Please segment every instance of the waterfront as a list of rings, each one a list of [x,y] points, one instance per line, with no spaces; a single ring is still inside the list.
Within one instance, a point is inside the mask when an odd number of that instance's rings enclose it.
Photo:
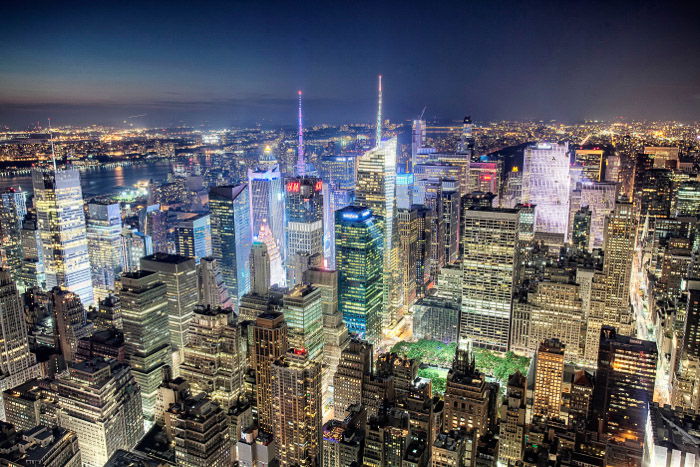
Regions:
[[[112,194],[124,188],[132,188],[138,181],[145,180],[165,181],[170,170],[170,161],[157,161],[157,162],[105,167],[80,168],[83,196],[99,196]],[[8,177],[0,177],[0,190],[4,190],[9,187],[19,187],[23,190],[32,193],[32,187],[31,174]]]

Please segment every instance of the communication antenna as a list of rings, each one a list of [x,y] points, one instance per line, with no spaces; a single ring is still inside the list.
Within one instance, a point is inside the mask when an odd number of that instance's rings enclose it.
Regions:
[[[48,122],[50,138],[50,142],[54,172],[57,172],[57,166],[54,147],[53,141],[53,137],[51,127],[51,122],[49,117]]]
[[[375,139],[376,137],[376,144],[377,148],[381,143],[382,125],[382,75],[380,74],[378,78],[378,106],[377,117],[376,134]]]

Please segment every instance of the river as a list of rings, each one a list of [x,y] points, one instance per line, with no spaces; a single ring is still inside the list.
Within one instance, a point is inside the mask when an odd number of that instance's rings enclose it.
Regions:
[[[153,163],[111,167],[93,167],[80,169],[82,190],[84,197],[108,195],[119,191],[124,188],[130,188],[139,181],[152,179],[156,181],[164,181],[170,171],[170,163],[166,161],[151,162]],[[20,187],[27,192],[32,193],[32,185],[31,174],[12,177],[0,177],[0,192],[9,187]]]

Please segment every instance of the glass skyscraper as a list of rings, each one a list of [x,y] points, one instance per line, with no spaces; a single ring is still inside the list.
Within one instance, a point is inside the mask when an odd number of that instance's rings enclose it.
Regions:
[[[95,299],[100,301],[115,289],[115,280],[123,269],[123,245],[121,236],[122,224],[120,207],[118,203],[110,203],[90,202],[88,206],[87,235]]]
[[[287,264],[287,286],[292,287],[301,281],[303,272],[307,269],[314,255],[318,255],[318,261],[324,256],[323,238],[324,234],[323,221],[323,208],[324,204],[323,195],[323,182],[317,177],[294,177],[286,180],[285,188],[286,196]]]
[[[383,222],[375,216],[370,209],[353,206],[348,206],[335,213],[336,266],[338,273],[338,306],[349,331],[371,342],[376,342],[381,338],[382,326],[381,316],[383,288]]]
[[[213,188],[210,192],[209,202],[211,214],[212,230],[213,255],[220,265],[225,285],[228,289],[236,308],[242,296],[249,292],[250,286],[250,274],[249,261],[252,244],[251,222],[248,185],[243,184],[236,186],[222,186]]]
[[[253,237],[259,237],[263,224],[267,224],[281,256],[283,263],[286,256],[285,239],[285,201],[282,178],[278,164],[248,170],[248,176],[250,195],[250,208]]]
[[[69,168],[61,170],[38,169],[33,172],[34,203],[37,213],[45,266],[46,286],[49,290],[58,285],[79,295],[82,303],[86,307],[93,304],[93,289],[81,185],[78,169]]]

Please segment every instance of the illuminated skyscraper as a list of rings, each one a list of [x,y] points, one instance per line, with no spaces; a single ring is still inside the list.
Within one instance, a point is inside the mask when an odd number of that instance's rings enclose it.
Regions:
[[[92,325],[87,323],[87,317],[85,309],[78,295],[67,290],[54,287],[49,294],[49,304],[53,314],[55,333],[55,337],[57,340],[57,347],[61,352],[66,363],[74,361],[79,339],[90,335],[92,331]]]
[[[181,256],[162,253],[156,253],[141,259],[141,269],[145,271],[157,272],[160,280],[166,284],[168,304],[168,319],[170,331],[170,339],[173,350],[182,350],[187,340],[187,332],[198,298],[196,265],[194,259]]]
[[[551,418],[558,418],[561,412],[564,371],[564,350],[565,346],[557,339],[547,339],[542,342],[538,348],[535,360],[535,383],[533,401],[533,414],[540,416]]]
[[[416,275],[416,266],[418,259],[419,220],[417,216],[417,210],[413,209],[398,209],[397,213],[400,248],[399,276],[401,285],[403,289],[402,294],[404,300],[403,307],[410,307],[416,300],[416,290],[417,286]]]
[[[470,207],[464,211],[464,219],[462,236],[463,252],[463,274],[462,313],[460,323],[460,340],[472,340],[476,346],[501,351],[508,351],[512,306],[513,287],[516,271],[516,258],[520,216],[518,210],[475,207]]]
[[[549,143],[539,143],[525,148],[522,184],[522,203],[529,203],[537,205],[538,213],[536,231],[552,233],[566,234],[569,214],[569,203],[570,181],[569,174],[570,160],[568,143],[561,144]]]
[[[272,366],[273,362],[286,353],[288,349],[287,332],[287,326],[282,313],[274,312],[266,312],[259,314],[252,329],[253,343],[253,367],[255,371],[256,397],[256,403],[258,414],[258,423],[261,429],[267,433],[274,434],[278,422],[275,405],[277,403],[273,397]]]
[[[230,436],[226,412],[215,402],[209,399],[204,392],[169,406],[168,412],[170,416],[173,435],[173,441],[176,461],[176,465],[191,467],[199,466],[216,467],[225,467],[231,465],[231,455],[232,443]]]
[[[46,277],[46,286],[50,289],[58,285],[78,294],[84,306],[93,305],[93,291],[81,186],[79,173],[77,169],[70,168],[62,170],[49,170],[37,169],[33,173],[34,204],[36,208],[43,252]]]
[[[315,466],[319,464],[321,446],[320,441],[322,420],[321,401],[321,363],[310,357],[305,349],[291,349],[272,364],[271,370],[272,380],[272,394],[276,417],[275,430],[275,438],[278,443],[279,455],[282,465]]]
[[[253,292],[264,296],[272,285],[283,287],[285,283],[285,272],[281,256],[277,245],[267,224],[263,222],[258,236],[251,251],[251,275],[255,275],[260,271],[260,267],[263,267],[266,280],[257,283],[258,289]],[[255,283],[255,277],[251,279]]]
[[[184,349],[184,356],[181,368],[181,374],[190,384],[193,393],[203,392],[225,409],[229,408],[234,405],[243,391],[243,378],[246,365],[241,338],[241,330],[237,325],[231,324],[231,309],[211,308],[198,306],[195,310],[194,316],[189,329],[188,342]]]
[[[290,347],[306,351],[309,361],[322,361],[323,341],[322,293],[320,289],[312,285],[300,283],[283,297],[283,312],[288,328],[288,339]]]
[[[513,465],[517,462],[522,460],[527,427],[526,418],[527,378],[517,371],[509,377],[505,396],[501,405],[500,418],[499,447],[499,461],[505,465]]]
[[[351,339],[348,345],[342,352],[338,367],[334,377],[334,417],[337,419],[344,419],[349,413],[349,407],[354,404],[358,405],[362,403],[363,384],[365,377],[371,374],[374,361],[373,352],[373,346],[367,342],[355,339]]]
[[[196,215],[191,215],[186,218],[179,221],[176,227],[177,247],[177,253],[182,256],[190,257],[194,258],[197,264],[204,257],[208,257],[212,255],[212,239],[210,218],[210,214],[198,214]]]
[[[285,214],[285,200],[282,177],[278,166],[275,162],[274,165],[248,170],[248,178],[250,194],[250,209],[253,237],[259,237],[263,224],[267,224],[277,247],[283,264],[286,257]]]
[[[679,217],[688,216],[700,216],[700,182],[694,181],[687,181],[680,184],[677,189],[675,199],[675,215]]]
[[[121,234],[123,257],[124,271],[132,272],[140,269],[140,258],[153,254],[153,247],[152,238],[134,229],[124,228]]]
[[[304,270],[308,269],[306,257],[317,255],[322,258],[324,254],[324,217],[323,182],[317,177],[299,177],[287,179],[285,184],[286,200],[287,265],[287,287],[293,287],[301,281]]]
[[[211,307],[234,308],[232,303],[227,289],[224,284],[222,274],[217,260],[211,257],[206,258],[202,258],[197,266],[198,286],[199,293],[198,304]]]
[[[590,209],[586,205],[576,211],[573,216],[573,220],[571,230],[571,243],[577,248],[582,251],[588,250],[590,242],[591,224],[591,220],[592,214]]]
[[[249,263],[250,251],[252,245],[250,211],[248,186],[244,184],[236,186],[224,186],[213,188],[210,192],[210,199],[209,203],[211,212],[213,247],[213,256],[218,261],[223,273],[224,283],[229,290],[236,311],[241,297],[249,291],[250,287]]]
[[[397,137],[378,143],[376,147],[367,152],[359,159],[355,205],[371,209],[373,215],[383,218],[383,240],[382,244],[383,258],[383,284],[382,311],[380,315],[382,329],[387,331],[400,321],[401,298],[398,277],[398,250],[399,246],[396,213],[396,173]],[[336,236],[336,249],[338,248]]]
[[[382,256],[383,235],[381,221],[377,219],[369,209],[349,206],[336,212],[336,265],[338,272],[338,306],[349,331],[373,343],[381,338],[382,323],[380,314],[382,305],[383,280],[382,267],[383,263]]]
[[[3,268],[0,272],[0,371],[0,390],[4,391],[24,383],[30,379],[39,376],[39,370],[35,360],[34,354],[30,352],[26,323],[24,317],[23,305],[15,284],[12,280],[10,270]],[[4,421],[4,408],[0,399],[0,415]]]
[[[595,147],[597,148],[585,149],[576,149],[574,153],[574,159],[575,163],[583,168],[582,172],[584,180],[588,181],[597,182],[603,180],[604,154],[604,149]]]
[[[68,374],[61,374],[56,381],[56,391],[59,401],[59,410],[58,417],[60,426],[77,434],[84,466],[96,467],[104,465],[112,454],[118,449],[131,450],[144,434],[144,427],[141,400],[137,384],[127,365],[97,358],[93,360],[70,365]]]
[[[140,390],[144,416],[148,420],[153,420],[158,388],[164,379],[166,369],[173,366],[168,322],[169,318],[169,303],[167,299],[167,288],[156,272],[137,271],[123,274],[121,278],[121,287],[119,294],[122,312],[123,329],[127,360]]]
[[[589,249],[599,248],[603,247],[605,221],[606,217],[614,211],[617,191],[617,184],[608,182],[578,182],[571,194],[569,237],[570,240],[573,233],[573,221],[574,213],[579,209],[583,207],[588,207],[591,212],[591,216]]]
[[[22,258],[20,276],[20,286],[26,289],[31,287],[38,286],[43,289],[45,286],[45,275],[43,253],[40,234],[37,217],[35,213],[29,211],[22,221],[21,237]]]
[[[13,188],[9,188],[0,194],[0,249],[4,255],[2,259],[10,270],[14,280],[18,281],[21,269],[23,256],[21,236],[22,223],[27,212],[26,205],[26,193],[20,190],[16,190]]]
[[[326,225],[325,229],[326,257],[328,261],[328,267],[335,267],[335,247],[334,226],[335,212],[353,203],[355,195],[355,188],[357,173],[357,154],[344,153],[340,155],[329,155],[321,158],[320,171],[321,178],[324,182],[324,221]]]
[[[122,229],[121,211],[118,203],[110,203],[90,202],[88,206],[87,235],[88,247],[92,272],[92,277],[95,299],[99,301],[115,290],[115,280],[123,269],[123,247],[121,235]]]

